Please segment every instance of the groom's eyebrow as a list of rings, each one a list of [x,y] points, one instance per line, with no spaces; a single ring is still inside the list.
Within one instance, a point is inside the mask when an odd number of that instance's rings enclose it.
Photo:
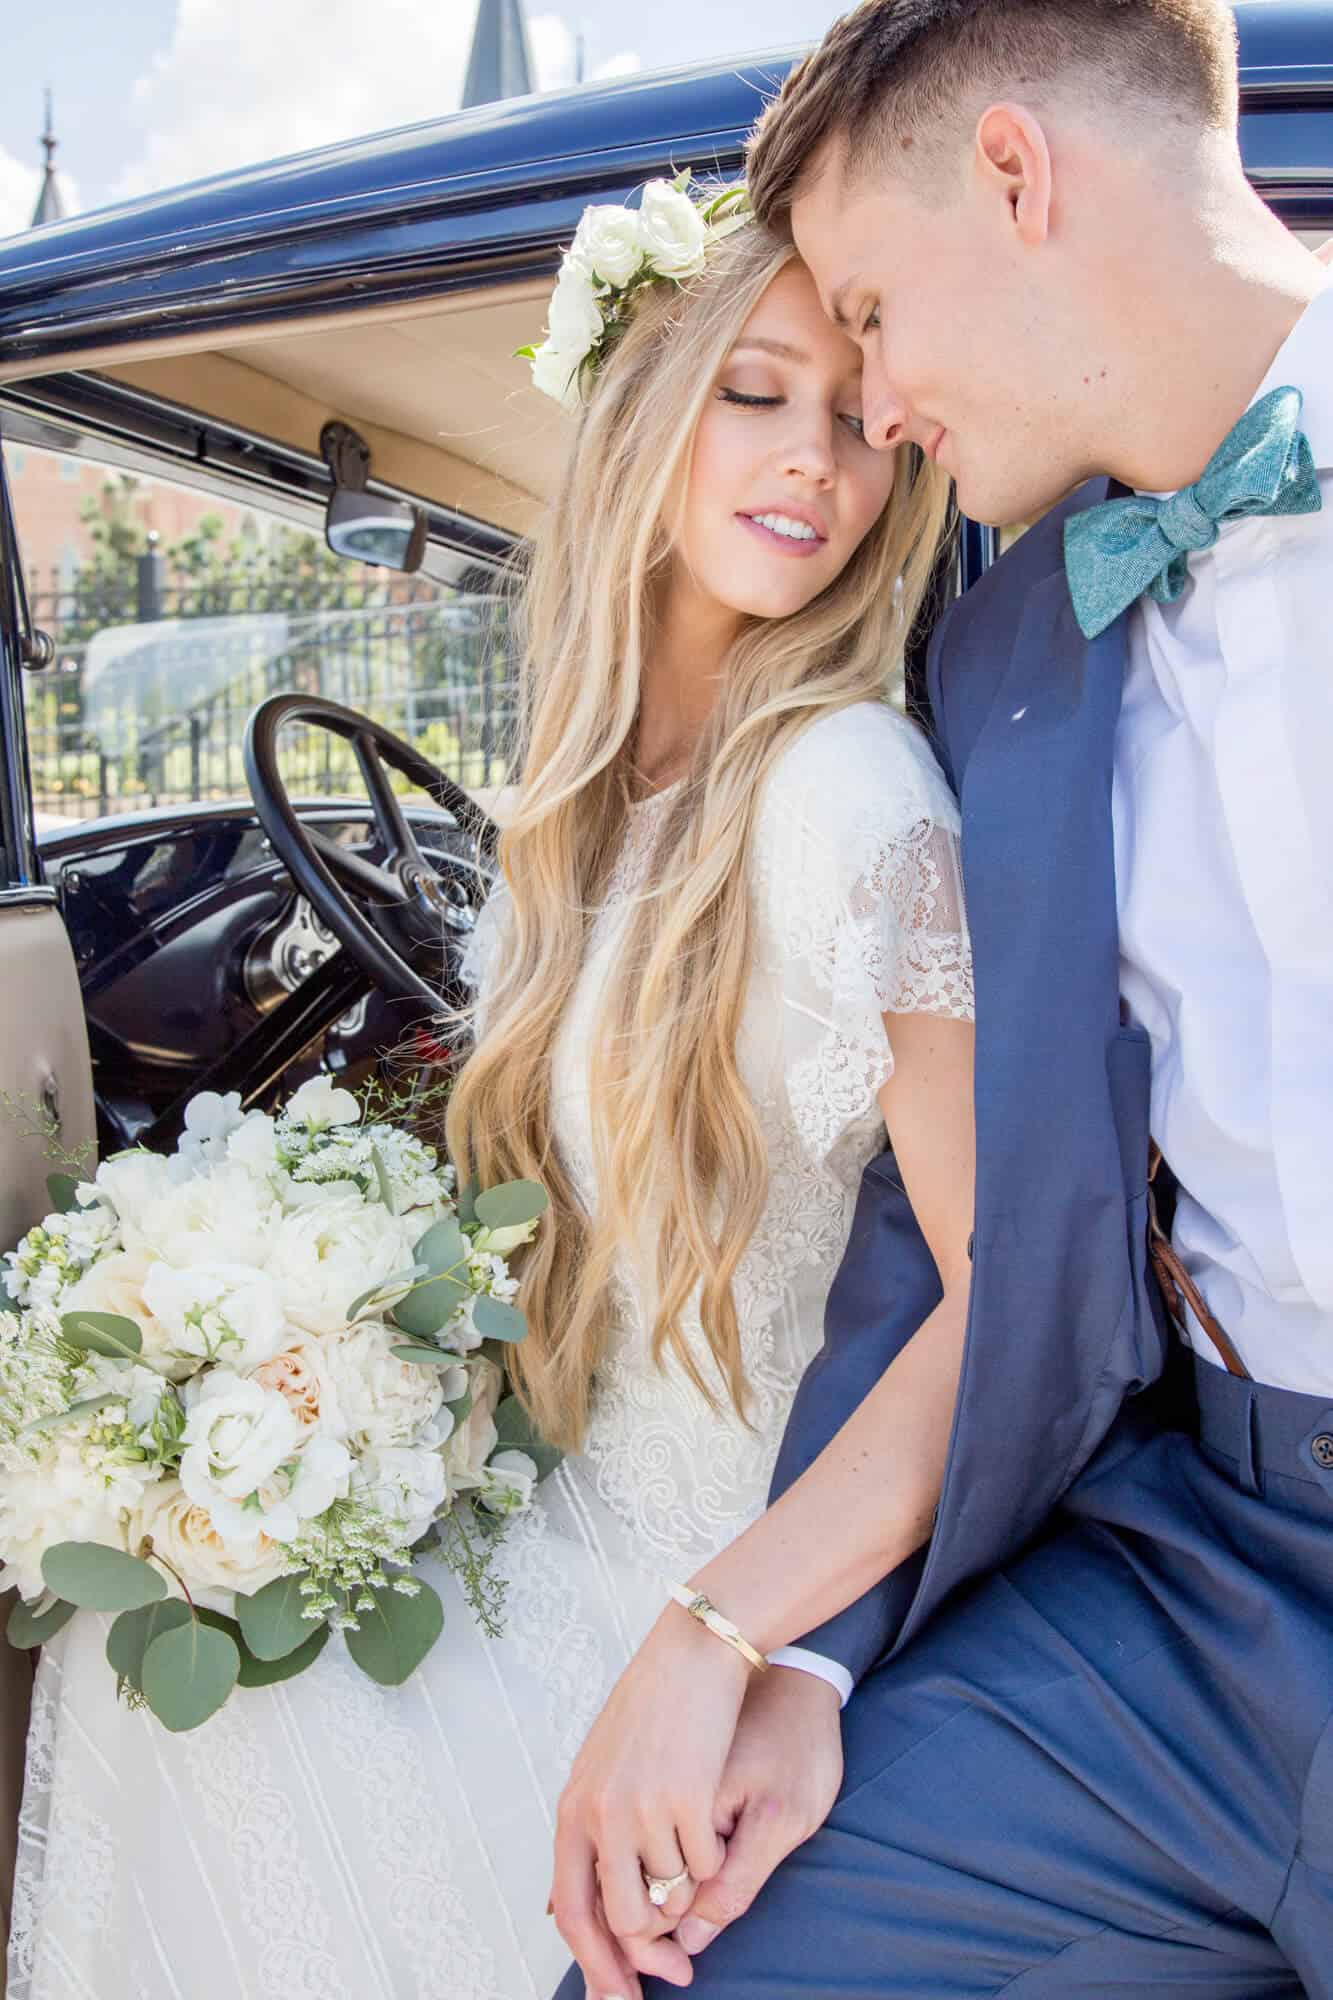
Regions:
[[[739,339],[731,352],[736,353],[746,349],[753,349],[799,364],[808,364],[810,358],[807,353],[784,342],[761,336],[750,335]]]

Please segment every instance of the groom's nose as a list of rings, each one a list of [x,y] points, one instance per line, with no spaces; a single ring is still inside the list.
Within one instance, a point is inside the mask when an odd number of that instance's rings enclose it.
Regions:
[[[868,357],[864,367],[862,387],[862,412],[864,432],[867,441],[873,448],[883,450],[893,449],[903,442],[908,433],[909,410],[905,400],[894,387],[881,367]]]

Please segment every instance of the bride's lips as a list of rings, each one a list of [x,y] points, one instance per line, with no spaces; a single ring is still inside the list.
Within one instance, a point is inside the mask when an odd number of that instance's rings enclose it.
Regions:
[[[771,510],[784,513],[791,519],[803,521],[815,530],[813,539],[797,539],[774,532],[749,514],[737,514],[736,519],[753,534],[762,539],[769,548],[794,557],[811,557],[825,547],[828,539],[807,516],[793,509]]]

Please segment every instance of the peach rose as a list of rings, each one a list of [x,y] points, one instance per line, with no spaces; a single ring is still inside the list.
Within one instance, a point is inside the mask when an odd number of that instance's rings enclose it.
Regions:
[[[251,1379],[283,1396],[302,1430],[298,1450],[318,1428],[326,1436],[340,1438],[345,1434],[333,1380],[324,1366],[321,1344],[311,1337],[299,1337],[282,1351],[251,1371]]]

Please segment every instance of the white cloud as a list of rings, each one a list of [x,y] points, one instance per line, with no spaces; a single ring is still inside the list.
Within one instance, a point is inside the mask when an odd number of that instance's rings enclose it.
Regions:
[[[141,148],[112,190],[111,199],[124,199],[307,149],[440,116],[458,104],[476,12],[475,0],[373,0],[281,0],[179,0],[172,36],[134,86],[130,112],[144,135]],[[556,88],[574,77],[574,36],[562,16],[542,15],[530,24],[540,87]],[[598,70],[616,74],[639,65],[629,54]]]
[[[0,146],[0,240],[29,229],[42,181],[42,169],[17,159]],[[67,214],[77,213],[79,205],[76,188],[66,175],[58,172],[57,179]]]
[[[530,15],[528,23],[529,37],[540,89],[567,88],[576,81],[578,62],[576,31],[565,16],[555,13]],[[642,66],[639,55],[626,51],[603,60],[590,61],[585,49],[585,80],[598,80],[637,72]]]

